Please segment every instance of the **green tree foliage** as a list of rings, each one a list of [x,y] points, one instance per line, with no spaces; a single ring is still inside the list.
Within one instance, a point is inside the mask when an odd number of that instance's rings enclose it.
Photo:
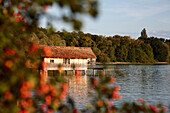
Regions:
[[[95,43],[90,37],[84,36],[81,38],[79,38],[79,43],[81,47],[94,47],[95,45]]]
[[[49,30],[41,29],[39,29],[39,31],[31,35],[32,39],[36,40],[38,39],[42,45],[48,45],[63,46],[84,47],[91,47],[96,55],[97,57],[97,61],[104,62],[102,61],[106,61],[117,62],[115,61],[124,62],[137,62],[152,63],[156,61],[154,60],[161,61],[169,61],[169,40],[168,40],[162,39],[164,38],[158,39],[153,37],[149,38],[140,37],[136,40],[132,39],[131,40],[129,36],[122,36],[116,35],[112,37],[105,37],[101,35],[93,35],[88,33],[86,34],[81,31],[75,32],[77,31],[72,32],[62,31],[64,32],[57,31],[59,32],[49,32]],[[103,60],[103,56],[107,56],[107,60]],[[102,57],[98,58],[102,55]],[[164,50],[161,49],[165,48],[164,49]]]
[[[98,58],[101,53],[100,49],[96,48],[98,47],[94,47],[92,48],[94,53]]]
[[[108,54],[102,53],[101,53],[99,57],[99,61],[105,63],[106,62],[110,62],[110,58],[106,55]]]
[[[35,40],[40,39],[40,44],[47,45],[65,46],[82,47],[91,47],[97,57],[97,61],[101,62],[106,61],[117,62],[115,61],[124,62],[135,62],[152,63],[156,61],[164,61],[169,61],[169,44],[168,40],[162,39],[164,38],[158,39],[153,37],[149,38],[146,38],[140,37],[136,40],[132,39],[131,40],[129,36],[122,36],[116,35],[112,37],[107,37],[100,35],[93,35],[88,33],[86,34],[81,31],[75,32],[77,31],[72,32],[62,31],[64,32],[57,31],[59,32],[49,32],[49,30],[42,29],[38,29],[40,30],[35,34],[34,32],[31,36],[35,38],[31,38]],[[107,56],[107,60],[103,60],[103,56]],[[156,52],[157,51],[159,51],[159,54]],[[163,52],[161,50],[164,48]],[[158,50],[158,48],[162,48],[160,49]],[[102,57],[98,58],[102,55]],[[159,56],[159,60],[158,60],[158,56]]]
[[[151,37],[151,45],[153,49],[154,59],[161,62],[165,62],[167,60],[168,56],[168,46],[166,45],[158,39],[153,37]]]
[[[71,45],[71,46],[75,47],[79,47],[79,43],[76,38],[72,38]]]
[[[129,62],[136,62],[136,56],[135,49],[135,45],[132,43],[129,47],[128,55],[127,60]]]
[[[142,37],[138,38],[146,43],[141,45],[143,46],[142,47],[147,55],[151,58],[151,60],[153,59],[157,61],[162,62],[168,61],[169,54],[168,53],[169,50],[168,41],[164,40],[166,39],[160,38],[161,39],[153,37],[147,38],[140,38]],[[154,58],[151,57],[153,56]]]
[[[115,52],[115,48],[114,47],[110,47],[108,51],[108,54],[111,62],[115,62],[116,60]]]

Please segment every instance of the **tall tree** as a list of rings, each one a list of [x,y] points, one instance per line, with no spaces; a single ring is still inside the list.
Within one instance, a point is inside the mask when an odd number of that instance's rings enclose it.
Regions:
[[[141,32],[141,38],[148,38],[145,27]]]

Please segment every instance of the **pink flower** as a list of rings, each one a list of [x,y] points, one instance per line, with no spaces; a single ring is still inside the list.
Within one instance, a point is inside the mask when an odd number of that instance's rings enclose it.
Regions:
[[[51,103],[51,98],[52,100],[51,95],[47,95],[46,97],[45,95],[45,100],[47,105],[50,105]]]
[[[111,84],[112,82],[113,84],[116,80],[116,78],[112,77],[110,79]]]
[[[41,108],[44,112],[47,108],[47,105],[46,104],[42,104],[41,107]]]
[[[113,107],[114,105],[115,104],[111,101],[108,102],[109,107]]]
[[[48,5],[43,6],[43,10],[42,8],[43,12],[46,12],[48,7]]]
[[[34,43],[30,46],[30,48],[29,49],[31,53],[33,53],[37,51],[38,49],[38,45]]]
[[[47,84],[43,85],[42,84],[40,91],[41,89],[42,93],[46,94],[47,93],[49,92],[49,85]]]
[[[93,85],[97,85],[98,81],[98,79],[94,78],[93,81]]]
[[[140,99],[139,97],[138,102],[143,103],[143,99],[141,97]]]
[[[47,113],[53,113],[53,110],[52,109],[48,109]]]
[[[169,108],[163,107],[163,111],[166,112],[168,109]]]
[[[63,85],[63,91],[67,91],[68,90],[68,86],[65,82]]]
[[[75,113],[78,113],[78,109],[76,108],[75,107],[73,112]]]
[[[5,95],[5,99],[7,100],[11,100],[13,96],[11,92],[6,92]]]
[[[157,106],[153,106],[152,109],[154,112],[157,112]]]
[[[118,85],[116,86],[115,87],[115,91],[120,91],[121,89],[122,88]]]

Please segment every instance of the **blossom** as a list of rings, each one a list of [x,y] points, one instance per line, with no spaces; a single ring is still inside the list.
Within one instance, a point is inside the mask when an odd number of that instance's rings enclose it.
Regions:
[[[102,100],[98,100],[97,103],[98,106],[101,107],[103,106],[103,101]]]
[[[16,52],[15,50],[11,50],[10,53],[10,55],[14,56]]]
[[[93,81],[93,85],[97,85],[98,81],[98,79],[94,78]]]
[[[5,61],[5,65],[4,63],[5,67],[10,68],[13,66],[13,62],[14,61],[9,60]]]
[[[33,89],[34,87],[34,83],[31,81],[24,81],[22,85],[22,87],[26,88],[27,89]]]
[[[78,113],[78,109],[76,108],[74,108],[73,112],[76,113]]]
[[[48,5],[44,5],[42,9],[44,13],[45,11],[46,13],[48,6]]]
[[[26,30],[26,28],[24,27],[22,27],[22,31],[25,32]],[[24,18],[20,19],[23,21],[24,21]]]
[[[140,99],[139,97],[138,102],[143,103],[143,99],[141,97]]]
[[[31,53],[37,52],[38,49],[38,45],[34,43],[29,47],[29,49]]]
[[[29,7],[28,3],[25,7],[25,8],[27,11]]]
[[[111,84],[112,82],[113,84],[116,80],[116,78],[112,77],[110,79]]]
[[[112,93],[112,99],[116,99],[114,100],[119,99],[119,101],[122,97],[123,96],[119,95],[119,91],[121,88],[119,85],[117,86],[115,86],[115,88]]]
[[[19,19],[21,17],[21,13],[17,13],[16,15]]]
[[[34,87],[34,83],[31,81],[24,81],[22,85],[21,86],[20,90],[21,98],[25,99],[31,97],[32,95],[31,89],[35,88]]]
[[[5,99],[7,100],[11,100],[13,96],[11,92],[10,93],[9,91],[5,93]]]
[[[26,60],[25,65],[26,67],[30,67],[31,65],[31,61],[30,60]]]
[[[152,106],[152,110],[155,112],[157,112],[157,106]]]
[[[30,113],[30,112],[26,110],[23,110],[19,111],[19,113]]]
[[[30,100],[27,100],[28,105],[31,106],[33,105],[33,100],[29,99]]]
[[[15,20],[16,22],[20,22],[20,18],[16,18]]]
[[[68,89],[68,85],[69,84],[65,83],[63,85],[63,91],[67,91]]]
[[[45,95],[45,101],[47,105],[50,105],[51,103],[51,98],[52,100],[51,95],[47,95],[46,97]]]
[[[16,13],[14,11],[13,14],[14,18],[16,15]]]
[[[29,103],[27,101],[23,100],[21,102],[21,107],[24,108],[28,107],[29,105]]]
[[[22,9],[22,8],[23,7],[19,6],[17,7],[20,12]]]
[[[109,107],[113,107],[114,105],[115,104],[111,101],[108,102]]]
[[[169,109],[167,107],[163,107],[163,111],[165,112]]]
[[[47,84],[43,85],[41,85],[41,89],[39,90],[41,90],[43,94],[45,94],[49,92],[49,85]]]
[[[21,90],[20,89],[21,98],[25,99],[31,97],[32,95],[31,91]]]
[[[61,99],[59,100],[64,100],[67,94],[67,92],[63,91],[62,91],[59,97]]]
[[[52,109],[48,109],[47,113],[53,113],[53,110]]]
[[[16,52],[14,49],[12,51],[10,47],[6,47],[5,50],[5,55],[7,56],[12,55],[10,56],[14,56]]]
[[[121,90],[121,88],[118,84],[116,87],[115,85],[115,91],[117,91]]]
[[[47,105],[46,104],[42,104],[41,107],[41,108],[44,112],[47,108]]]

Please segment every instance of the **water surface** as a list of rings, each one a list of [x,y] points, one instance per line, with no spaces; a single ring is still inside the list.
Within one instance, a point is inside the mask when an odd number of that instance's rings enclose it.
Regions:
[[[170,109],[170,65],[107,65],[106,68],[106,76],[113,76],[117,79],[116,84],[121,86],[122,91],[121,89],[120,93],[122,96],[122,100],[114,102],[116,106],[120,106],[123,102],[127,101],[129,102],[133,102],[138,100],[138,98],[143,98],[148,104],[152,104],[157,105],[155,104],[161,103]],[[73,98],[76,103],[76,105],[79,109],[83,109],[86,108],[87,103],[89,103],[91,98],[91,94],[95,94],[94,93],[93,89],[89,86],[90,80],[89,82],[90,77],[94,77],[89,75],[93,74],[92,70],[88,70],[87,75],[87,76],[82,76],[78,77],[74,76],[67,76],[67,78],[69,86],[69,95]],[[97,75],[101,76],[102,72],[97,72],[96,70],[96,75],[95,77],[99,77]],[[94,67],[105,67],[102,65],[97,65]]]

